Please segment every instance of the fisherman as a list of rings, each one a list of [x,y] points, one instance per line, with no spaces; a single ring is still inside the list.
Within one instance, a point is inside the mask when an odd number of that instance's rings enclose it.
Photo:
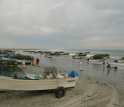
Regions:
[[[34,58],[32,58],[32,65],[35,66],[36,64],[36,59]]]
[[[25,61],[22,61],[22,68],[25,68],[26,66]]]
[[[118,69],[117,65],[116,67],[115,65],[114,70],[117,71]]]
[[[105,59],[103,59],[103,63],[101,64],[105,65]]]
[[[34,65],[32,66],[39,65],[39,61],[40,62],[39,58],[33,58],[32,61],[32,65]]]
[[[107,65],[107,69],[111,69],[111,66],[108,62]]]
[[[87,62],[88,65],[90,60],[90,59],[88,57]]]
[[[40,65],[39,64],[40,61],[38,57],[36,60],[36,65]]]

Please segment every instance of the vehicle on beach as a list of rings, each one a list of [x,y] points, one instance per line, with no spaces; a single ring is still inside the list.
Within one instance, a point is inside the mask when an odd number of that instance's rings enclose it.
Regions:
[[[23,91],[27,91],[44,90],[54,90],[55,94],[56,97],[59,98],[63,97],[65,94],[65,89],[75,87],[76,85],[77,80],[78,82],[79,74],[75,71],[71,71],[64,74],[56,73],[57,72],[53,72],[49,71],[51,72],[45,71],[47,72],[44,72],[43,76],[39,75],[32,74],[26,73],[24,73],[26,74],[20,77],[16,74],[17,75],[12,78],[8,77],[0,77],[0,90],[8,90]]]

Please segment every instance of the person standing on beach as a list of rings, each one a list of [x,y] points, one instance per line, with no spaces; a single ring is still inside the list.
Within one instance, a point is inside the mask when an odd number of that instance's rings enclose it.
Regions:
[[[105,61],[104,59],[102,64],[105,65]]]
[[[107,69],[107,75],[109,75],[110,74],[111,66],[108,62],[106,67]]]
[[[108,62],[107,65],[107,69],[111,69],[111,66]]]
[[[36,65],[40,65],[39,64],[40,61],[38,57],[36,60]]]
[[[88,57],[87,62],[88,65],[90,60],[90,59]]]
[[[22,67],[25,68],[26,66],[25,61],[22,62]]]

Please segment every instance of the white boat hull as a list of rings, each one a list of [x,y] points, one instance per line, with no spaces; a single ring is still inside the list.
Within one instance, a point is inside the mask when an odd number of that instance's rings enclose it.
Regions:
[[[17,79],[5,78],[0,78],[0,90],[20,90],[24,91],[39,90],[46,90],[57,89],[59,87],[67,88],[71,87],[75,87],[77,79],[75,78],[68,78],[64,79],[66,78],[60,79],[52,79],[36,80],[21,80]]]

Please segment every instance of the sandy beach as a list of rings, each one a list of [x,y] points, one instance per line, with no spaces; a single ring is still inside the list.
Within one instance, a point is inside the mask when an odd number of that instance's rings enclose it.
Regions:
[[[119,101],[119,97],[117,92],[113,87],[108,84],[104,82],[103,83],[93,79],[89,77],[84,77],[86,78],[80,78],[75,88],[69,89],[68,88],[66,94],[63,98],[59,99],[55,98],[54,93],[50,92],[42,92],[44,91],[38,92],[22,92],[12,91],[0,92],[0,107],[38,107],[113,107],[120,106]],[[123,104],[123,101],[122,102]]]

